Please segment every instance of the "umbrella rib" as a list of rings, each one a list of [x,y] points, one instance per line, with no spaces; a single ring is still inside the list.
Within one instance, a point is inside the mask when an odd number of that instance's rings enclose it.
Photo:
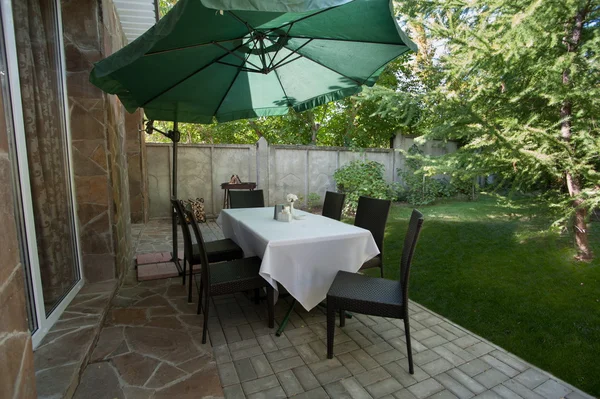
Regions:
[[[219,103],[215,109],[213,115],[217,115],[216,114],[227,96],[233,85],[242,71],[241,67],[237,72],[234,78],[232,79],[230,84],[228,88],[225,92]],[[246,62],[250,55],[249,53],[246,57]]]
[[[163,90],[159,93],[152,97],[146,101],[141,105],[139,107],[143,108],[149,103],[162,95],[180,84],[198,73],[217,62],[228,55],[230,53],[225,53],[213,61],[207,64],[195,71],[185,77],[174,84]],[[240,45],[233,50],[234,51],[238,49],[248,43],[247,42]]]
[[[281,87],[286,100],[287,100],[287,106],[289,107],[293,107],[288,96],[284,87],[281,81],[277,71],[275,68],[272,72],[276,74],[275,75]],[[271,58],[270,55],[269,58]]]
[[[311,36],[288,36],[289,38],[296,39],[306,39],[317,40],[330,41],[351,42],[358,43],[375,44],[388,45],[403,46],[407,46],[403,43],[380,42],[364,40],[347,39],[335,38],[309,37]]]
[[[237,20],[245,26],[251,31],[255,31],[255,29],[247,22],[243,20],[230,10],[228,10],[227,13],[230,14]]]
[[[210,42],[191,45],[180,47],[170,49],[166,50],[161,50],[153,52],[149,52],[143,55],[144,57],[149,56],[162,54],[171,52],[176,51],[184,50],[197,47],[201,47],[216,44],[232,42],[240,40],[242,40],[242,38],[233,38],[235,39],[231,39],[216,41],[212,41]]]
[[[292,25],[294,24],[323,13],[337,8],[343,6],[344,4],[336,6],[335,6],[321,10],[317,12],[303,17],[298,19],[298,20],[291,21],[283,25],[272,28],[265,32],[266,34],[270,33],[287,26],[288,25]]]
[[[295,50],[291,50],[291,53],[286,56],[277,64],[272,67],[272,69],[276,69],[290,62],[283,62],[285,61],[293,55],[295,54],[300,56],[301,57],[303,56],[297,52],[299,51],[299,50],[310,43],[312,39],[306,42],[296,49]],[[276,55],[272,58],[271,63],[272,64],[277,54],[274,54]],[[299,58],[295,58],[294,61],[298,59]],[[286,49],[288,49],[289,50],[290,49],[286,47]]]

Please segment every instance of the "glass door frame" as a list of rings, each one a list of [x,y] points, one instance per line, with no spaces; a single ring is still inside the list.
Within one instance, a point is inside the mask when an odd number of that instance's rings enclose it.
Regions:
[[[12,10],[12,0],[0,0],[0,8],[3,30],[0,34],[4,37],[12,114],[5,117],[12,118],[14,139],[18,169],[17,179],[20,184],[21,199],[22,203],[16,203],[15,207],[22,207],[23,221],[24,225],[19,232],[25,231],[25,247],[28,252],[28,262],[22,258],[23,267],[29,268],[34,301],[33,308],[37,322],[37,329],[32,332],[33,347],[36,348],[84,284],[80,241],[74,180],[70,123],[68,99],[66,83],[66,66],[62,26],[61,5],[59,0],[53,0],[56,10],[57,35],[60,55],[60,76],[62,95],[61,104],[63,111],[68,168],[69,173],[68,180],[69,190],[71,194],[72,224],[76,249],[75,257],[77,276],[75,283],[48,315],[45,311],[34,219],[25,134],[15,33],[14,29],[15,23]]]

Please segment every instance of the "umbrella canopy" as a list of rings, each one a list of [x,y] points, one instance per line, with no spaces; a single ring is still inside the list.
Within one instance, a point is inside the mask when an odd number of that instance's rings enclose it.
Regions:
[[[107,58],[95,64],[89,80],[107,93],[116,94],[130,113],[143,106],[148,119],[198,123],[211,123],[214,117],[220,122],[253,117],[286,114],[291,106],[298,112],[360,92],[362,85],[372,86],[387,63],[404,53],[417,48],[401,30],[392,16],[390,0],[335,0],[305,1],[302,7],[293,7],[299,2],[282,2],[279,10],[295,10],[291,12],[258,11],[260,2],[243,0],[180,0],[170,12],[138,39]],[[246,10],[229,10],[239,4],[247,4]],[[318,9],[319,4],[338,4],[331,7]],[[210,9],[202,3],[222,9]]]

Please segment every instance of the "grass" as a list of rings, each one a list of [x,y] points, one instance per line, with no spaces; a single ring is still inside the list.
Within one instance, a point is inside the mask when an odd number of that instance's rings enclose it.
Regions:
[[[528,199],[506,205],[498,198],[487,196],[475,202],[450,202],[418,208],[424,213],[425,220],[413,262],[410,285],[410,298],[537,366],[595,396],[600,396],[600,226],[597,222],[591,225],[590,243],[597,257],[591,264],[574,261],[575,252],[571,236],[547,230],[551,221],[542,207]],[[412,207],[396,204],[390,213],[385,238],[385,277],[397,279],[403,239]]]

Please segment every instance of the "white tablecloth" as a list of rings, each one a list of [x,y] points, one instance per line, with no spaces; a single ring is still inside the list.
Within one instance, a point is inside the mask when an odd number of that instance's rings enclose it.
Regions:
[[[273,220],[274,207],[258,208],[228,209],[222,210],[217,222],[221,227],[225,237],[234,240],[244,251],[245,256],[259,256],[262,260],[260,274],[276,289],[279,281],[288,291],[305,309],[310,310],[324,299],[338,271],[357,272],[363,263],[377,255],[379,251],[371,233],[367,230],[331,219],[296,210],[296,214],[304,215],[304,219],[293,221],[289,223]]]

